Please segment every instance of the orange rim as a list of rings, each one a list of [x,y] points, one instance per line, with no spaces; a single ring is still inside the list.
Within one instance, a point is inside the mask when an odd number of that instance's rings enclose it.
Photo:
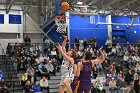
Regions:
[[[60,20],[61,19],[68,19],[68,16],[58,16],[55,18]]]

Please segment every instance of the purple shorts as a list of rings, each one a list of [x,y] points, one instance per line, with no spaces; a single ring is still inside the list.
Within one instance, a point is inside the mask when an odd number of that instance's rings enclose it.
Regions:
[[[80,82],[80,87],[79,85],[78,92],[76,93],[84,93],[82,92],[86,93],[89,93],[91,89],[92,84],[90,83]]]

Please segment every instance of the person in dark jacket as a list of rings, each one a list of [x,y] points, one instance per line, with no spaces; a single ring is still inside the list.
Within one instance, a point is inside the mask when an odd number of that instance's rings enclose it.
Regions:
[[[32,90],[33,92],[32,87],[32,86],[29,80],[26,82],[24,89],[25,91],[25,93],[30,93]]]
[[[129,86],[130,82],[134,81],[133,80],[133,75],[131,71],[132,70],[128,70],[128,71],[125,76],[125,81]]]

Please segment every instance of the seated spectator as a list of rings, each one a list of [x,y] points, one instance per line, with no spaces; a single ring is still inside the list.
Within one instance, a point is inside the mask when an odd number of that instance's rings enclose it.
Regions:
[[[48,81],[44,75],[43,77],[40,81],[40,85],[42,93],[44,90],[47,90],[47,93],[49,93],[49,90]]]
[[[48,71],[45,66],[44,66],[42,62],[38,65],[38,72],[39,70],[38,76],[44,76],[45,74],[46,78],[47,76],[49,80],[50,79],[50,75]]]
[[[44,62],[47,63],[48,63],[49,59],[50,59],[49,56],[48,57],[45,53],[44,58]]]
[[[92,70],[93,72],[93,77],[95,80],[98,75],[97,67],[95,65]]]
[[[82,51],[84,48],[83,44],[80,44],[78,50]]]
[[[0,78],[0,93],[10,93],[7,88],[9,86],[5,86],[7,85],[4,81],[4,79]]]
[[[53,48],[52,52],[51,50],[51,58],[56,58],[57,55],[56,48]]]
[[[139,76],[137,70],[138,69],[135,69],[134,80],[134,85],[133,86],[136,93],[140,93],[139,87],[140,89],[139,80]]]
[[[40,54],[35,60],[38,64],[42,62],[44,62],[44,58],[42,54]]]
[[[129,57],[127,53],[125,53],[123,57],[124,65],[125,63],[126,68],[129,68],[129,64],[128,61]]]
[[[105,91],[103,84],[100,79],[97,79],[97,82],[95,83],[95,87],[98,93],[102,92],[105,93],[106,93],[106,89]]]
[[[52,73],[54,69],[51,59],[45,66],[46,70],[47,68],[48,73]]]
[[[32,88],[32,86],[29,80],[26,82],[24,89],[25,91],[25,93],[29,93],[33,91]]]
[[[109,90],[111,93],[115,93],[113,92],[118,93],[119,93],[118,90],[116,83],[116,82],[113,77],[109,83]]]
[[[116,73],[120,73],[118,72],[122,71],[122,67],[119,63],[115,68],[116,69]]]
[[[31,80],[31,78],[34,77],[34,73],[35,73],[33,68],[31,66],[27,69],[26,73],[27,71],[28,76],[28,80],[32,81]]]
[[[125,81],[129,86],[130,82],[131,84],[133,80],[133,76],[131,70],[128,70],[128,71],[125,76]]]
[[[135,62],[139,62],[140,60],[140,58],[137,53],[135,53],[134,60]]]
[[[26,73],[26,66],[25,68],[26,64],[24,63],[26,63],[25,59],[26,61],[26,57],[24,56],[20,59],[22,60],[18,63],[17,67],[17,71],[18,73],[21,69],[21,71],[25,71]]]
[[[87,45],[87,41],[85,37],[83,41],[84,49],[86,49]]]
[[[140,60],[136,65],[136,68],[139,72],[140,70]]]
[[[21,82],[22,86],[26,86],[25,85],[28,79],[28,74],[26,73],[25,72],[22,76]]]
[[[121,70],[118,74],[118,79],[117,80],[125,81],[124,80],[124,75],[122,71]]]
[[[38,81],[36,81],[35,86],[34,84],[33,89],[34,93],[40,93],[41,91],[41,89]]]
[[[52,61],[53,69],[54,67],[52,74],[53,72],[54,77],[56,74],[56,69],[60,69],[58,68],[57,67],[57,62],[56,58],[53,58]]]
[[[116,48],[114,47],[112,47],[111,54],[114,55],[116,54]]]
[[[74,44],[75,43],[76,44],[76,48],[80,47],[79,46],[79,40],[78,36],[76,36]]]
[[[103,63],[103,68],[105,76],[107,77],[108,70],[109,66],[109,64],[108,60],[105,60]]]

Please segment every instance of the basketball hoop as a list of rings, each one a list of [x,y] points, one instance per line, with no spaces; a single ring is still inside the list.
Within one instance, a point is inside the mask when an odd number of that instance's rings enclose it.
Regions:
[[[55,30],[59,33],[66,33],[67,29],[66,19],[68,19],[68,17],[66,16],[57,16],[55,20],[55,24],[57,25],[57,30]]]

